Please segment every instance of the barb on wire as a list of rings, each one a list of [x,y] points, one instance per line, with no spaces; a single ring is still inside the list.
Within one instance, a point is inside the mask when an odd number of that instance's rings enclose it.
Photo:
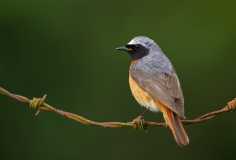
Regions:
[[[90,125],[103,127],[108,128],[137,128],[135,129],[140,128],[153,126],[166,127],[166,126],[165,122],[160,122],[146,121],[141,117],[140,116],[133,120],[129,122],[100,122],[91,120],[80,115],[65,111],[62,110],[52,106],[45,102],[47,96],[45,95],[41,98],[36,98],[30,99],[24,96],[19,95],[12,93],[0,86],[0,94],[1,94],[17,101],[23,103],[27,104],[30,108],[36,109],[36,115],[37,115],[42,111],[49,112],[53,112],[68,119],[73,120],[80,123],[84,125]],[[228,112],[235,110],[236,110],[236,98],[234,98],[234,99],[228,102],[227,105],[220,109],[213,111],[207,113],[192,119],[186,119],[182,120],[183,124],[186,125],[201,123],[202,123],[214,118],[219,115]]]

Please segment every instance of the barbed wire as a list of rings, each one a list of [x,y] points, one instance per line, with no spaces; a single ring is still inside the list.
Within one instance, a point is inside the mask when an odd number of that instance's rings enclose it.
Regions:
[[[100,122],[88,119],[83,116],[73,113],[65,111],[62,110],[52,106],[45,102],[47,97],[46,95],[40,98],[35,98],[30,99],[27,97],[20,95],[12,93],[6,89],[0,86],[0,94],[1,94],[19,102],[26,104],[27,106],[31,108],[36,109],[36,115],[38,115],[41,111],[48,112],[53,112],[68,119],[73,120],[80,123],[84,125],[98,126],[106,128],[136,128],[134,129],[141,128],[153,127],[157,126],[162,127],[167,127],[165,122],[161,122],[147,121],[141,116],[139,116],[133,120],[128,122]],[[214,118],[217,116],[222,114],[228,112],[236,110],[236,98],[234,98],[234,99],[230,101],[223,107],[214,111],[209,112],[196,117],[197,118],[190,119],[186,119],[182,120],[183,124],[186,125],[201,123],[205,122]]]

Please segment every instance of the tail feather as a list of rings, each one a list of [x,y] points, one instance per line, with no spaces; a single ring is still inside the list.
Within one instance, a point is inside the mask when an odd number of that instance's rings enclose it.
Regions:
[[[178,115],[177,115],[169,109],[165,107],[164,111],[162,110],[164,118],[174,137],[176,142],[179,146],[185,146],[189,144],[189,140],[188,136]]]

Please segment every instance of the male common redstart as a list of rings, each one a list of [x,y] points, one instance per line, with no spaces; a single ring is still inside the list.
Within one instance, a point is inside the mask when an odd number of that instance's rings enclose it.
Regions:
[[[180,83],[174,68],[170,61],[157,44],[151,39],[147,37],[143,36],[139,36],[132,39],[129,43],[124,46],[116,48],[118,50],[124,51],[128,53],[132,59],[129,71],[129,84],[133,95],[138,103],[146,108],[151,111],[156,112],[160,110],[163,114],[164,118],[174,137],[178,145],[184,146],[189,144],[189,139],[181,121],[181,119],[185,119],[184,110],[184,99]]]

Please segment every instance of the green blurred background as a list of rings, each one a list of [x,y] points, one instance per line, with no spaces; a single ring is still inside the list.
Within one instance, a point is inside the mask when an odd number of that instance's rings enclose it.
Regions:
[[[129,1],[121,0],[117,1],[103,0],[99,1],[77,0],[58,1],[54,0],[2,0],[0,4],[0,84],[14,92],[30,97],[48,94],[48,102],[62,109],[83,115],[92,119],[102,121],[127,121],[132,119],[144,110],[135,101],[130,92],[128,84],[128,73],[129,59],[127,55],[118,55],[114,48],[124,44],[136,35],[147,35],[154,39],[167,54],[174,64],[182,83],[185,97],[186,117],[192,117],[215,109],[236,96],[236,87],[234,83],[236,79],[235,69],[236,47],[235,42],[236,38],[235,1],[194,0],[190,1],[182,0],[177,1],[171,0]],[[151,128],[147,133],[130,129],[108,129],[84,126],[51,113],[43,113],[34,118],[34,111],[21,104],[0,95],[0,160],[25,159],[43,160],[50,159],[102,159],[123,160],[164,159],[232,159],[235,151],[236,136],[235,113],[229,113],[206,123],[187,127],[190,138],[190,145],[182,150],[178,147],[167,129],[159,128]],[[161,120],[161,114],[146,113],[145,118],[149,120]]]

